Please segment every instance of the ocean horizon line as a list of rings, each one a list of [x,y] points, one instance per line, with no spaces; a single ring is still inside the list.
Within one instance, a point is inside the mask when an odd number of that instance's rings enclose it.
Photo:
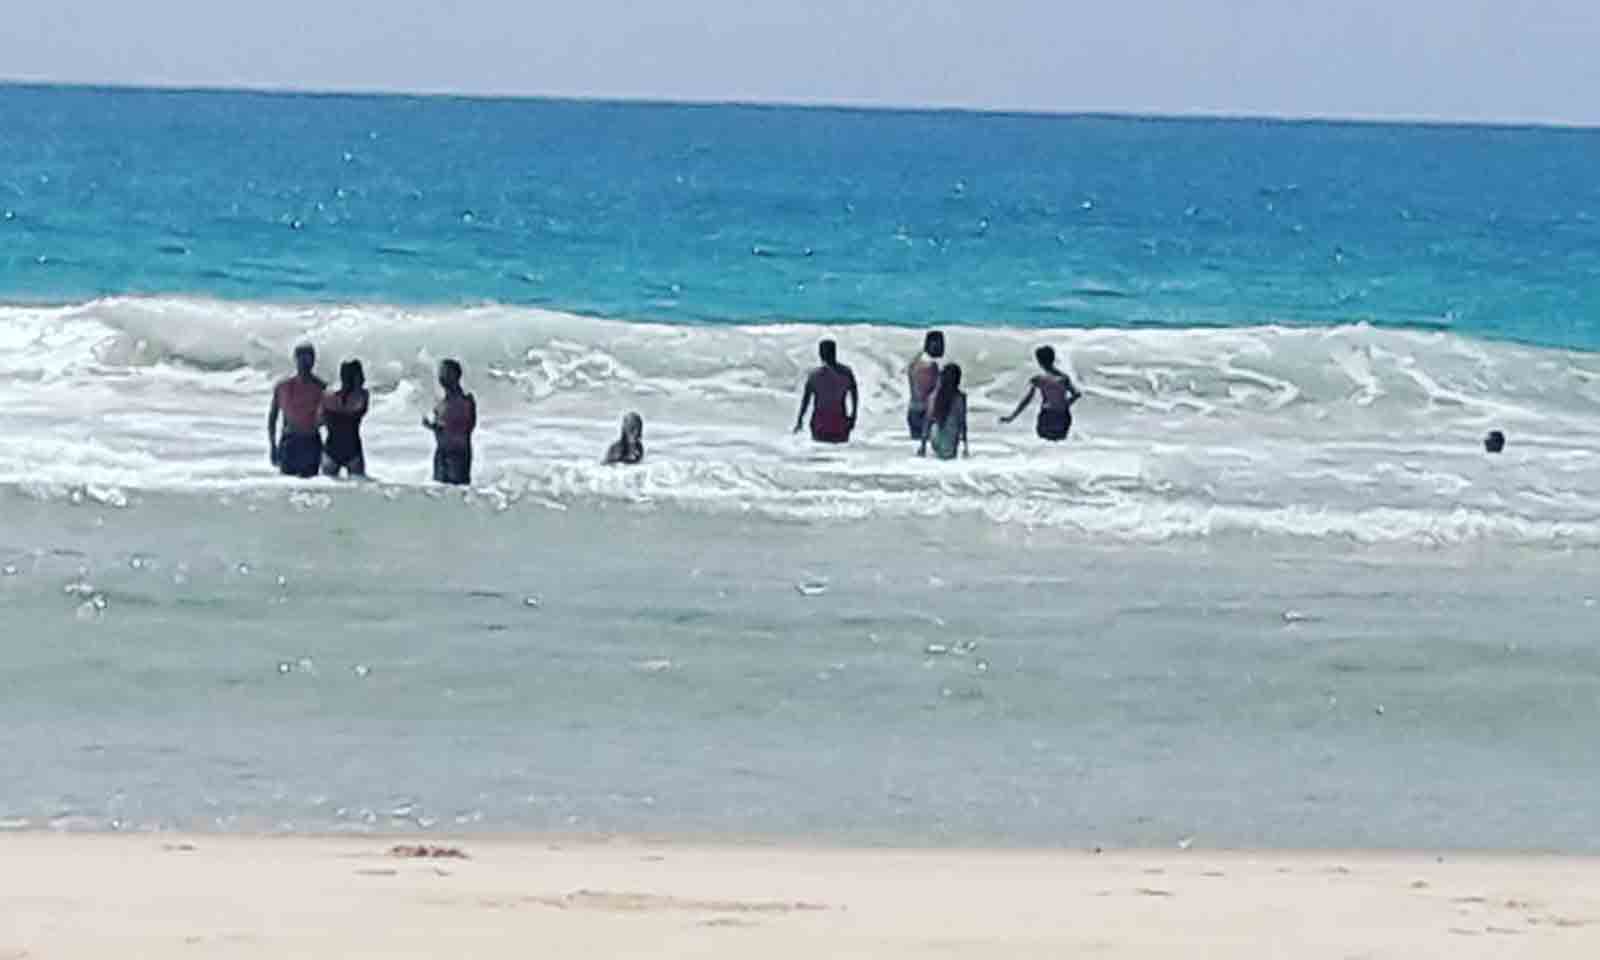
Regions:
[[[982,117],[1051,120],[1096,120],[1161,123],[1216,123],[1244,125],[1533,131],[1589,133],[1600,131],[1600,122],[1518,118],[1469,119],[1424,115],[1285,113],[1199,108],[1187,111],[1107,107],[1066,108],[990,106],[950,103],[900,103],[891,101],[784,98],[692,97],[554,92],[466,91],[439,89],[396,89],[360,86],[334,87],[244,83],[234,84],[146,82],[69,81],[0,75],[0,91],[19,90],[187,95],[238,95],[288,99],[423,100],[695,109],[796,110],[824,113]]]

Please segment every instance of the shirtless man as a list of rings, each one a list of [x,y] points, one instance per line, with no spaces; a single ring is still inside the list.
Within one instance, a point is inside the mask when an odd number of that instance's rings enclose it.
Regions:
[[[275,386],[268,415],[269,455],[271,463],[286,475],[307,478],[316,476],[321,464],[322,444],[319,429],[320,414],[326,384],[314,374],[315,350],[311,344],[303,343],[294,348],[295,375],[284,379]],[[282,435],[278,429],[280,413],[284,422]]]
[[[934,330],[926,334],[922,352],[908,365],[909,400],[907,414],[907,424],[912,439],[921,440],[924,436],[929,403],[939,383],[940,371],[939,361],[945,354],[945,340],[942,331]]]
[[[822,365],[813,370],[806,380],[801,404],[793,432],[800,432],[808,408],[815,402],[810,423],[811,437],[818,443],[841,444],[848,442],[860,408],[857,385],[852,369],[838,362],[836,342],[825,338],[819,344],[818,350]]]
[[[455,359],[446,359],[439,364],[438,381],[444,392],[443,398],[437,403],[431,416],[423,418],[422,425],[434,434],[436,442],[433,475],[434,482],[455,485],[470,485],[472,454],[471,437],[478,421],[474,395],[465,392],[461,386],[462,366]]]
[[[1042,439],[1056,443],[1067,438],[1072,425],[1071,407],[1082,395],[1068,375],[1056,366],[1056,353],[1049,345],[1036,349],[1035,356],[1041,372],[1030,379],[1028,391],[1011,414],[1000,418],[1002,423],[1011,423],[1026,409],[1037,393],[1041,398],[1041,407],[1036,424],[1036,433]]]

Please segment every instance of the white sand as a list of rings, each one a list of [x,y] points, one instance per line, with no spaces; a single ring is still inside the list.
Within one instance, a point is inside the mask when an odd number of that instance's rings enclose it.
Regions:
[[[373,838],[269,838],[12,834],[0,838],[0,960],[151,957],[797,957],[1219,957],[1351,958],[1600,957],[1600,861],[1575,858],[1312,853],[1224,854],[1195,851],[1107,853],[888,851],[470,839],[450,842],[471,859],[402,859],[386,853],[395,841]]]

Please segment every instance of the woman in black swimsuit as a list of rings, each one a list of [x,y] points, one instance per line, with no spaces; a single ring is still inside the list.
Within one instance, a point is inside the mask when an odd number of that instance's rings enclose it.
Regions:
[[[1066,438],[1072,426],[1071,406],[1082,396],[1068,375],[1057,368],[1055,351],[1049,346],[1042,346],[1034,353],[1042,372],[1030,379],[1028,391],[1011,415],[1000,418],[1002,423],[1011,423],[1028,407],[1037,392],[1041,397],[1041,406],[1036,425],[1036,433],[1043,440],[1058,442]]]
[[[360,433],[360,424],[368,409],[369,395],[364,386],[364,372],[359,360],[349,360],[340,365],[340,390],[327,392],[323,398],[322,421],[326,429],[326,439],[323,449],[322,469],[325,476],[337,477],[343,469],[353,478],[365,477],[364,455]]]

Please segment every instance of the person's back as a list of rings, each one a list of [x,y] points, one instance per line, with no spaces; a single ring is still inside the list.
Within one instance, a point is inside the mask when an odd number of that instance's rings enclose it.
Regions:
[[[926,421],[928,406],[939,384],[940,370],[939,360],[945,355],[944,335],[939,331],[930,331],[925,338],[923,350],[907,367],[908,390],[907,425],[912,439],[922,438]]]
[[[822,365],[814,369],[807,378],[794,430],[798,433],[805,418],[807,410],[811,410],[810,429],[813,440],[820,443],[840,444],[848,442],[856,421],[859,405],[857,386],[852,369],[837,361],[837,347],[833,340],[822,340],[817,348]]]
[[[1009,423],[1024,411],[1036,393],[1041,396],[1041,408],[1037,419],[1036,432],[1040,438],[1053,442],[1066,439],[1072,427],[1071,407],[1082,396],[1067,374],[1057,368],[1055,350],[1049,346],[1042,346],[1034,352],[1041,372],[1029,379],[1029,390],[1013,412],[1001,418],[1001,422]]]
[[[924,455],[930,444],[939,459],[948,460],[956,458],[967,446],[967,397],[960,387],[963,372],[958,364],[951,364],[942,371],[939,387],[931,403],[919,453]]]
[[[822,365],[813,371],[810,378],[815,404],[810,424],[813,438],[821,442],[842,443],[849,439],[852,426],[847,407],[846,399],[854,382],[853,373],[846,365]]]

